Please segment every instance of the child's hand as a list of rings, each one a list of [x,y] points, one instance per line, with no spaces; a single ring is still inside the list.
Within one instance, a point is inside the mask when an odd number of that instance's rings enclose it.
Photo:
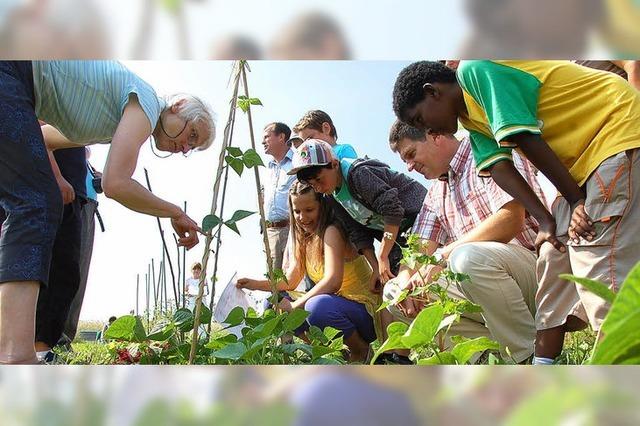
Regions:
[[[255,280],[247,278],[239,278],[236,283],[236,287],[240,289],[245,288],[251,290],[255,290]]]
[[[385,283],[396,276],[391,272],[390,267],[388,256],[384,256],[386,257],[378,258],[378,270],[382,284],[387,284]]]
[[[370,279],[369,288],[370,292],[374,294],[382,294],[383,285],[382,285],[378,271],[373,271]]]
[[[295,308],[292,304],[288,299],[284,298],[279,302],[278,307],[283,311],[287,312],[291,312]]]
[[[584,200],[579,200],[573,207],[570,224],[568,230],[568,236],[576,243],[580,243],[580,236],[588,241],[592,241],[596,234],[595,229],[593,226],[593,222],[584,209]]]
[[[556,234],[556,224],[554,219],[551,216],[547,221],[542,221],[539,225],[539,230],[535,242],[535,247],[537,252],[539,252],[540,247],[544,242],[548,242],[552,244],[557,250],[563,253],[566,252],[566,247],[557,239]]]

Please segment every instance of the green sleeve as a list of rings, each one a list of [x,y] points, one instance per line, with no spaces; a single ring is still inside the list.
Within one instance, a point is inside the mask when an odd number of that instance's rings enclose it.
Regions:
[[[477,172],[479,176],[490,176],[488,169],[494,164],[500,161],[512,161],[511,148],[500,148],[496,142],[496,141],[476,131],[470,131],[470,136],[472,151],[475,160]]]
[[[457,71],[458,80],[461,86],[483,109],[487,117],[489,125],[496,141],[505,146],[514,147],[514,145],[503,141],[512,135],[524,132],[528,132],[538,134],[542,133],[537,117],[539,94],[541,83],[535,76],[519,69],[491,61],[463,61]]]

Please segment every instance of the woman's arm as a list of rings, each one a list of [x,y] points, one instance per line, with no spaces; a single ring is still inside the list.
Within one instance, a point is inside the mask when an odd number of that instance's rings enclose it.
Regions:
[[[291,304],[292,309],[303,308],[307,300],[316,295],[323,294],[335,294],[340,288],[342,284],[345,258],[344,257],[346,243],[338,229],[334,226],[329,226],[325,232],[324,239],[324,273],[323,277],[313,288]]]
[[[140,148],[149,137],[151,133],[150,124],[144,112],[135,97],[132,97],[124,110],[122,118],[113,137],[106,164],[103,173],[102,184],[105,196],[112,198],[131,210],[158,217],[169,217],[174,229],[179,236],[179,244],[191,248],[198,243],[197,233],[200,229],[197,223],[187,216],[181,208],[154,195],[132,178],[136,166]]]

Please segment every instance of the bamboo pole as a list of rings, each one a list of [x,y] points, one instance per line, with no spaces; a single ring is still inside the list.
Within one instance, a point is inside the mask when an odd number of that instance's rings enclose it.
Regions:
[[[263,241],[265,250],[267,267],[269,274],[269,279],[272,291],[272,304],[276,309],[277,305],[277,291],[276,284],[272,278],[273,276],[273,265],[271,261],[271,252],[268,239],[266,223],[266,217],[264,211],[264,197],[262,192],[258,167],[254,167],[254,172],[258,197],[258,205],[260,216],[261,225],[263,230]],[[249,126],[251,146],[256,151],[256,147],[252,120],[251,109],[250,104],[247,111]],[[246,73],[246,64],[244,61],[241,70],[244,89],[246,98],[250,98]]]
[[[239,87],[241,72],[241,63],[237,62],[233,64],[235,73],[233,94],[231,99],[229,117],[225,128],[223,141],[220,152],[218,166],[214,183],[212,202],[210,211],[213,215],[217,210],[217,203],[221,178],[225,165],[226,148],[229,146],[231,132],[230,131],[233,127],[237,102],[237,96]],[[189,364],[193,364],[197,347],[201,308],[200,302],[204,291],[204,281],[206,278],[206,273],[210,252],[210,248],[213,238],[212,232],[208,232],[205,241],[205,247],[202,259],[202,267],[203,273],[200,278],[198,295],[196,301],[194,323],[189,359]]]
[[[163,230],[160,219],[159,217],[156,217],[157,223],[161,238],[164,253],[166,253],[172,278],[174,297],[176,297],[176,304],[177,302],[177,297],[176,282],[172,264],[165,239]],[[149,176],[148,172],[146,168],[144,168],[145,177],[147,185],[149,192],[152,192]]]

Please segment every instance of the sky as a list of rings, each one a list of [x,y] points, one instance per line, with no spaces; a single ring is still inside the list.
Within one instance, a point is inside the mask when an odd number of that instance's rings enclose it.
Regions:
[[[260,98],[264,106],[252,109],[257,148],[266,164],[269,158],[263,153],[260,139],[264,125],[273,121],[282,121],[292,126],[308,109],[323,109],[331,115],[338,132],[338,142],[352,144],[359,154],[380,159],[398,170],[407,170],[398,158],[390,151],[387,144],[388,129],[394,120],[391,104],[391,92],[396,75],[409,62],[367,62],[314,61],[282,62],[261,61],[250,64],[251,71],[248,75],[250,96]],[[156,61],[150,62],[124,62],[127,66],[151,84],[160,95],[182,92],[189,92],[201,97],[212,106],[217,116],[218,136],[209,150],[193,153],[188,159],[176,154],[164,160],[153,156],[148,142],[142,147],[134,179],[144,184],[144,168],[148,169],[154,194],[181,206],[187,201],[187,213],[199,223],[210,211],[213,187],[223,130],[229,114],[231,62],[200,62]],[[136,306],[136,276],[140,274],[140,293],[139,310],[143,311],[145,274],[151,259],[155,259],[156,276],[163,252],[155,218],[130,211],[116,202],[99,196],[99,210],[107,228],[103,234],[97,227],[92,260],[81,320],[104,320],[113,315],[124,315]],[[222,237],[218,277],[222,286],[237,271],[240,276],[260,278],[264,275],[265,263],[258,216],[254,215],[239,223],[240,236],[225,228]],[[229,218],[235,209],[258,211],[254,175],[246,172],[240,177],[230,172],[224,218]],[[239,111],[232,145],[246,149],[250,147],[247,117]],[[103,169],[109,145],[93,145],[91,161],[96,168]],[[163,218],[162,223],[175,266],[176,249],[169,220]],[[200,260],[204,252],[204,239],[187,253],[187,265]],[[211,276],[214,263],[210,261],[207,276]],[[413,177],[425,182],[420,176]]]

